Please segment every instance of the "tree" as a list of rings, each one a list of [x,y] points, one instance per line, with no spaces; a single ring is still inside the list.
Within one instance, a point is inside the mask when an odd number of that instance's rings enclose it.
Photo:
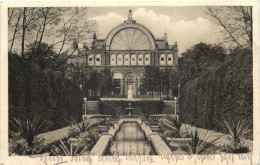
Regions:
[[[144,80],[143,87],[146,91],[150,91],[152,93],[152,97],[153,97],[153,93],[156,91],[160,91],[161,89],[161,82],[160,84],[161,80],[160,78],[161,76],[161,72],[159,68],[158,67],[150,66],[146,66],[145,69],[144,76]]]
[[[172,76],[171,74],[172,70],[170,68],[166,67],[165,69],[161,71],[161,76],[160,81],[161,79],[160,85],[161,83],[160,92],[161,94],[161,91],[167,91],[167,95],[169,99],[169,91],[171,87],[170,84],[171,86],[171,76]]]
[[[182,56],[179,60],[179,80],[181,84],[185,84],[184,83],[201,75],[207,73],[207,71],[213,70],[220,66],[221,65],[219,64],[224,62],[226,55],[227,57],[226,52],[224,48],[218,45],[213,45],[202,43],[200,43],[195,45],[182,54]]]
[[[20,55],[25,59],[25,53],[29,51],[25,50],[27,49],[29,44],[31,49],[31,54],[27,54],[26,58],[29,63],[33,56],[38,56],[40,50],[40,46],[42,42],[48,43],[48,45],[53,46],[57,52],[55,58],[53,58],[53,63],[52,70],[59,70],[60,66],[62,68],[70,57],[75,54],[76,50],[80,53],[79,45],[87,40],[91,39],[94,31],[95,21],[88,21],[86,17],[86,8],[75,8],[44,7],[38,8],[26,7],[23,8],[10,8],[8,12],[9,16],[8,20],[9,30],[8,29],[9,37],[9,52],[11,53],[14,49],[14,48],[21,50]],[[20,49],[17,45],[21,45]]]
[[[12,50],[16,36],[17,32],[18,32],[20,27],[19,24],[22,16],[22,12],[21,8],[17,9],[18,8],[13,8],[7,11],[9,11],[9,17],[8,21],[9,31],[13,31],[12,35],[12,39],[7,42],[11,42],[9,50],[9,53],[13,52],[12,51]],[[14,23],[12,22],[14,21],[12,21],[15,17],[16,19]]]
[[[99,77],[100,77],[98,72],[94,70],[94,72],[93,70],[90,74],[90,77],[88,81],[88,89],[90,89],[94,91],[95,97],[96,97],[98,89],[99,89],[100,85],[100,81]]]
[[[103,94],[107,94],[108,98],[110,94],[113,90],[113,74],[110,70],[110,68],[106,66],[101,72],[102,76],[101,85],[101,93]]]
[[[211,16],[214,22],[221,26],[223,30],[221,32],[225,33],[224,40],[227,42],[231,42],[235,43],[240,47],[244,49],[245,48],[251,48],[252,50],[252,43],[253,39],[252,34],[252,7],[250,6],[230,6],[226,7],[208,7],[208,11],[207,14]]]
[[[25,57],[27,57],[31,55],[32,51],[34,51],[34,46],[37,44],[38,46],[38,53],[34,56],[30,58],[32,58],[31,61],[38,64],[42,69],[44,69],[51,66],[52,64],[52,60],[53,58],[56,54],[55,50],[54,52],[54,47],[47,44],[47,43],[33,43],[27,46],[27,52],[25,53]]]

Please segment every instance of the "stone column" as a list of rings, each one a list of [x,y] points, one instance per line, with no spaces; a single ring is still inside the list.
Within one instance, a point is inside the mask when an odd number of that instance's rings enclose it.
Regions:
[[[140,76],[138,80],[137,81],[138,89],[138,93],[139,97],[141,94],[139,89],[140,89],[141,82],[140,81]]]
[[[136,90],[135,93],[137,96],[138,94],[139,89],[138,91],[139,88],[138,83],[138,78],[136,78],[135,81],[135,87],[136,85],[135,90]]]
[[[123,79],[120,79],[120,95],[123,95]]]
[[[123,61],[122,65],[124,65],[124,57],[125,55],[123,53],[122,58],[123,56]]]
[[[123,91],[122,95],[125,96],[125,78],[123,78],[123,85],[122,83],[123,89],[122,87]]]
[[[132,57],[130,53],[129,56],[130,60],[129,58],[130,62],[129,60],[129,65],[131,65],[131,63]]]

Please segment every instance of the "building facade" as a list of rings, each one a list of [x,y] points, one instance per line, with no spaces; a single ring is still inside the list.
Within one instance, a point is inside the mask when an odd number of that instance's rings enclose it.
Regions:
[[[132,12],[133,11],[129,10],[128,19],[114,28],[110,31],[105,39],[98,39],[94,33],[92,44],[92,47],[88,50],[83,51],[82,56],[78,56],[71,59],[72,61],[76,61],[80,63],[87,64],[84,66],[97,70],[101,70],[105,68],[105,67],[109,67],[111,72],[113,73],[113,80],[118,81],[118,85],[117,90],[112,94],[115,96],[126,96],[128,90],[131,86],[133,93],[134,97],[145,97],[148,93],[143,93],[140,89],[145,69],[147,65],[159,67],[160,69],[169,68],[177,70],[178,66],[178,47],[176,41],[174,45],[168,45],[167,34],[165,33],[163,38],[159,39],[155,38],[149,29],[133,20],[132,16]]]

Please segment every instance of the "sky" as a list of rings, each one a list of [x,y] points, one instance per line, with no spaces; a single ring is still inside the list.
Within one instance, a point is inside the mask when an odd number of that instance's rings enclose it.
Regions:
[[[163,38],[165,32],[167,33],[168,39],[169,44],[174,44],[174,42],[178,42],[179,51],[179,55],[184,52],[189,48],[198,43],[203,42],[213,44],[218,44],[220,38],[219,27],[214,24],[206,13],[207,7],[141,7],[132,7],[92,7],[88,8],[88,19],[92,20],[96,20],[97,24],[97,36],[101,39],[105,39],[108,33],[116,26],[120,24],[125,20],[127,20],[129,9],[131,8],[133,12],[133,19],[147,27],[153,34],[157,38]]]

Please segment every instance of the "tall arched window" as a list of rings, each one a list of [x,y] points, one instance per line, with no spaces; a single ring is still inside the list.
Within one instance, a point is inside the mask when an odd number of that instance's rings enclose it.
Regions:
[[[123,57],[120,53],[118,56],[117,54],[117,65],[123,65]]]
[[[131,86],[132,86],[132,90],[134,94],[135,93],[134,84],[134,74],[132,73],[127,73],[125,76],[125,94],[127,94],[130,87]]]
[[[145,65],[150,65],[150,59],[151,61],[150,54],[146,54],[145,57]]]
[[[116,65],[116,55],[114,54],[113,53],[110,57],[110,65]]]
[[[95,65],[101,65],[101,55],[99,54],[95,56]]]
[[[113,82],[114,90],[113,88],[114,95],[121,95],[122,93],[122,81],[123,77],[121,73],[114,73],[113,76]]]
[[[161,54],[159,60],[159,64],[162,65],[166,65],[166,58],[165,54]]]

